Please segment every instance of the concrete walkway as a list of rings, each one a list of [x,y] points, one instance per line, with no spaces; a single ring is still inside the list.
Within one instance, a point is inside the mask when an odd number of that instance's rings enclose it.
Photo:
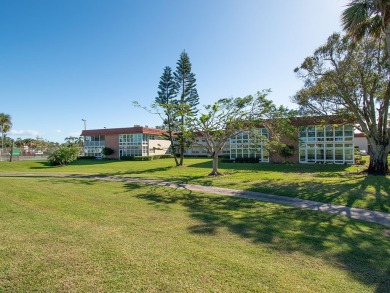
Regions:
[[[192,191],[215,194],[234,197],[250,199],[279,204],[300,208],[318,211],[345,216],[349,218],[376,223],[390,227],[390,214],[384,212],[372,211],[359,208],[354,208],[338,205],[328,203],[324,203],[296,198],[266,194],[258,192],[237,190],[226,188],[179,183],[175,183],[166,181],[153,180],[137,178],[128,178],[109,176],[104,177],[98,176],[68,175],[64,175],[60,174],[56,175],[52,174],[47,175],[29,174],[14,173],[12,174],[0,173],[0,177],[36,177],[53,177],[76,178],[85,178],[108,181],[114,181],[150,185],[161,186],[178,189],[184,189]]]
[[[154,185],[168,187],[178,189],[185,189],[193,191],[235,197],[250,199],[279,204],[295,207],[335,214],[345,216],[349,218],[381,224],[390,227],[390,214],[384,212],[372,211],[359,208],[352,208],[340,205],[319,202],[290,197],[273,195],[250,191],[237,190],[226,188],[207,186],[180,183],[134,178],[104,177],[92,177],[95,179],[102,180],[117,181],[150,185]]]

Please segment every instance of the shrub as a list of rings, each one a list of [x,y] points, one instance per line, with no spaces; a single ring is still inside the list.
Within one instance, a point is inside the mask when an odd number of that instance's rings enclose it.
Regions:
[[[104,154],[102,155],[108,156],[114,154],[114,150],[108,147],[104,147],[101,152],[101,154]]]
[[[76,159],[81,160],[95,160],[96,158],[96,156],[80,156]]]
[[[48,157],[48,161],[49,161],[51,165],[60,166],[64,166],[77,159],[79,152],[78,148],[74,146],[65,146],[63,145],[58,149],[50,154]]]
[[[156,155],[154,156],[123,156],[120,158],[121,160],[134,161],[149,161],[161,159],[168,158],[173,158],[173,156],[171,155]]]
[[[259,158],[236,158],[235,157],[234,162],[239,163],[259,163]]]
[[[159,158],[162,159],[173,158],[173,155],[171,154],[165,154],[163,155],[159,155]]]
[[[281,147],[279,151],[280,156],[281,156],[286,159],[287,158],[288,158],[294,155],[296,151],[295,152],[295,147],[291,145],[286,145],[282,147]]]

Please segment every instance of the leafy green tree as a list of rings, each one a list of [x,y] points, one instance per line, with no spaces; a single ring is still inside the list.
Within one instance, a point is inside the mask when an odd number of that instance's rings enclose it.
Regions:
[[[183,50],[177,63],[176,71],[174,72],[174,76],[176,93],[178,97],[178,109],[177,113],[179,118],[178,133],[177,132],[179,146],[180,156],[180,160],[179,165],[183,165],[186,142],[191,138],[192,134],[188,130],[187,119],[196,114],[198,110],[196,108],[199,103],[199,98],[196,87],[196,80],[195,75],[192,71],[192,66],[188,54]]]
[[[66,137],[65,140],[68,145],[75,145],[81,147],[83,146],[83,139],[84,138],[80,137],[68,136],[70,137]]]
[[[51,165],[59,166],[63,166],[67,165],[73,161],[76,160],[79,154],[79,151],[77,147],[73,146],[62,145],[48,156],[48,159]]]
[[[359,130],[365,134],[371,147],[370,162],[368,173],[382,175],[388,173],[388,163],[387,158],[390,150],[389,107],[389,96],[390,88],[388,80],[389,68],[387,61],[387,56],[384,44],[376,38],[366,36],[357,44],[347,36],[343,37],[339,34],[332,34],[324,45],[318,48],[312,56],[307,57],[301,65],[294,70],[304,83],[304,87],[293,96],[293,101],[299,104],[305,113],[313,115],[336,115],[347,121],[357,121]]]
[[[209,154],[211,154],[213,161],[213,169],[209,176],[218,176],[222,175],[218,170],[218,158],[226,143],[233,137],[244,131],[251,130],[256,133],[256,128],[263,127],[267,129],[270,134],[270,139],[266,146],[269,149],[277,146],[282,143],[282,138],[292,137],[294,129],[289,122],[291,117],[297,113],[282,106],[278,107],[271,101],[266,98],[269,92],[267,91],[258,92],[255,96],[249,95],[243,98],[230,98],[222,99],[211,105],[205,105],[205,112],[198,117],[191,119],[191,127],[193,131],[201,135],[206,141],[206,148]],[[252,141],[253,147],[258,147],[259,141]]]

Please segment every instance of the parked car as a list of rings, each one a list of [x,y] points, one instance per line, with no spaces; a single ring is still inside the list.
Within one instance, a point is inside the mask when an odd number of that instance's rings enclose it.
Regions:
[[[33,154],[37,155],[41,155],[42,156],[43,155],[43,151],[35,151],[35,153]]]
[[[367,155],[367,151],[365,150],[360,150],[359,153],[361,155]]]

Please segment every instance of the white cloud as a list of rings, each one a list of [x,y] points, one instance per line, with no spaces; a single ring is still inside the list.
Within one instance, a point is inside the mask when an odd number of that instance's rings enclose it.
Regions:
[[[58,133],[61,133],[63,131],[59,129],[54,132]]]
[[[17,136],[34,136],[34,137],[38,136],[42,136],[42,133],[36,130],[16,130],[12,129],[9,133],[9,134]]]

